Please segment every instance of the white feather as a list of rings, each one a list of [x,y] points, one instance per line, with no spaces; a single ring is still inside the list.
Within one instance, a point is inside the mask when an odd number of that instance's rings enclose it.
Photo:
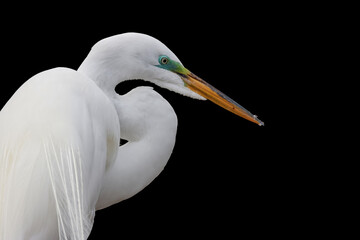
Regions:
[[[62,68],[58,68],[43,72],[28,80],[14,95],[0,112],[0,240],[11,240],[34,239],[38,240],[61,239],[82,240],[87,238],[92,228],[96,203],[100,193],[102,180],[107,167],[111,167],[116,157],[120,136],[119,121],[114,107],[110,101],[92,80],[73,70]],[[103,109],[106,113],[98,115],[99,109]]]
[[[59,143],[55,144],[53,140],[50,138],[44,141],[45,158],[47,163],[51,185],[54,197],[57,215],[59,233],[60,239],[84,239],[90,232],[92,227],[94,216],[94,211],[87,212],[88,206],[85,206],[82,171],[82,160],[80,154],[79,148],[72,145],[59,146]]]

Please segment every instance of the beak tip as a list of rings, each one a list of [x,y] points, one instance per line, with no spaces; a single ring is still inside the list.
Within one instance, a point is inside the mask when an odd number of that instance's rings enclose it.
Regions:
[[[258,119],[257,115],[252,116],[254,117],[255,121],[257,121],[258,125],[260,126],[264,126],[264,122],[262,122],[262,121]]]

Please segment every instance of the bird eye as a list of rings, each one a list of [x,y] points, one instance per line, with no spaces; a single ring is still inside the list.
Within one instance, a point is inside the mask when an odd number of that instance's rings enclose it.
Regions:
[[[165,65],[169,63],[169,58],[166,56],[161,56],[159,60],[160,64]]]

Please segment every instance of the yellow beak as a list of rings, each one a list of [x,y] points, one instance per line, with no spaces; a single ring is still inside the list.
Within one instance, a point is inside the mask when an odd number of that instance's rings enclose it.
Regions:
[[[231,112],[252,122],[256,123],[260,126],[263,126],[265,124],[260,120],[258,119],[256,115],[251,114],[250,112],[230,98],[206,82],[189,71],[186,72],[188,73],[180,75],[184,82],[186,87],[198,94],[220,106],[225,109]]]

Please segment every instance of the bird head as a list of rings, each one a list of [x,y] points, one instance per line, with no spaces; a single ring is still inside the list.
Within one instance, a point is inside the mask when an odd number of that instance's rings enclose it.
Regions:
[[[258,118],[226,95],[185,68],[175,54],[160,41],[148,35],[137,33],[125,33],[104,39],[94,45],[92,50],[79,69],[88,73],[96,69],[95,73],[90,76],[99,85],[109,85],[111,90],[119,83],[126,80],[137,79],[141,79],[152,82],[157,85],[185,96],[201,100],[209,100],[229,111],[261,126],[265,124]]]

